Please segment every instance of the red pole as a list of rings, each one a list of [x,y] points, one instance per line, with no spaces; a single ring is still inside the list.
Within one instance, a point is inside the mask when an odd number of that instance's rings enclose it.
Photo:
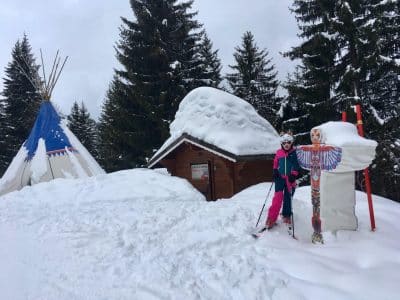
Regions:
[[[364,174],[366,189],[368,200],[369,212],[370,216],[371,230],[375,231],[376,227],[375,226],[375,222],[373,206],[372,199],[371,186],[368,167],[364,169]],[[361,111],[361,107],[358,103],[355,107],[357,118],[357,127],[359,135],[363,137],[364,135],[362,118]]]
[[[342,121],[345,122],[347,121],[347,114],[344,110],[342,113]]]

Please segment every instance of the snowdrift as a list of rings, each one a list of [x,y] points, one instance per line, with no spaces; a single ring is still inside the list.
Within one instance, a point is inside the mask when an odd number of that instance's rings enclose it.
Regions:
[[[231,198],[209,203],[185,180],[164,175],[151,170],[135,169],[83,179],[58,179],[51,182],[38,184],[0,197],[0,238],[3,245],[0,249],[0,299],[11,299],[213,299],[397,299],[399,291],[398,276],[400,261],[398,240],[400,205],[387,199],[374,196],[377,228],[377,233],[370,232],[368,210],[365,194],[357,192],[358,231],[340,231],[335,234],[324,232],[325,245],[314,245],[310,243],[311,225],[310,189],[306,187],[297,189],[294,199],[295,231],[299,241],[289,237],[282,223],[259,240],[254,240],[250,235],[264,201],[270,183],[258,184]]]

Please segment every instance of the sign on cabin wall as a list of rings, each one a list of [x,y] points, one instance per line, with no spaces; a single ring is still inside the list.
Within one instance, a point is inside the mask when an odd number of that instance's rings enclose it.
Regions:
[[[209,176],[209,171],[208,164],[191,164],[191,168],[192,178],[194,180],[208,180]]]

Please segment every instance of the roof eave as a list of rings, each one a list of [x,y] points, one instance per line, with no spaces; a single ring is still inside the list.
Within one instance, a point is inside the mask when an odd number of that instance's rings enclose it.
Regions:
[[[149,161],[147,165],[148,168],[152,168],[156,164],[183,143],[188,142],[206,150],[233,162],[250,161],[270,159],[273,159],[274,154],[267,154],[245,155],[236,155],[229,152],[218,147],[203,141],[192,136],[186,133],[184,133],[173,142],[160,153],[156,156],[153,156]]]

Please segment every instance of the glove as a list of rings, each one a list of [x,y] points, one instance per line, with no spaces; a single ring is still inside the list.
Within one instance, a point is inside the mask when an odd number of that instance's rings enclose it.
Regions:
[[[281,177],[278,170],[277,169],[273,169],[273,179],[275,180],[280,178]]]
[[[291,173],[288,177],[289,182],[291,183],[295,182],[296,178],[296,176],[292,174]]]

